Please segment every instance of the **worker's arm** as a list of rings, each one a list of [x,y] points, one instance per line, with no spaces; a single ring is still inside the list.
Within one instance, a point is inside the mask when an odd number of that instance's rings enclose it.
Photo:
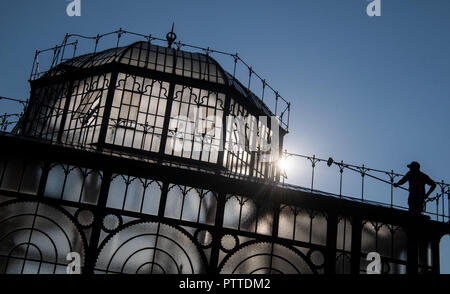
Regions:
[[[402,185],[407,182],[409,177],[409,173],[408,172],[405,176],[396,183],[392,184],[395,186],[393,187],[397,187],[401,185]]]
[[[436,187],[436,183],[427,176],[426,182],[430,187],[429,191],[426,193],[425,198],[429,197]]]

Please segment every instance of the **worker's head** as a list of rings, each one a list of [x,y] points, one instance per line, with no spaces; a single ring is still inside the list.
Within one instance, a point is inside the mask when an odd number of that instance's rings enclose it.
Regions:
[[[420,170],[420,164],[418,162],[414,161],[412,162],[408,165],[406,166],[412,171],[416,171]]]

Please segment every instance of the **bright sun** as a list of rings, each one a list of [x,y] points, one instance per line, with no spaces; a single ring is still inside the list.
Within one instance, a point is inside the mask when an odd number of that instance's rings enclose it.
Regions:
[[[282,156],[278,161],[278,168],[280,169],[280,173],[286,177],[287,177],[286,174],[290,164],[286,157]]]

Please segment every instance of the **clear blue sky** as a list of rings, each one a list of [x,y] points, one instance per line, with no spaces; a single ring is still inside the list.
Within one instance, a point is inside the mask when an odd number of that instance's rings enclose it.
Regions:
[[[367,0],[227,1],[195,0],[163,1],[82,0],[81,17],[68,17],[65,13],[67,0],[27,1],[0,1],[0,62],[1,68],[0,95],[25,99],[29,96],[28,79],[35,50],[53,46],[61,41],[66,32],[93,35],[123,28],[132,31],[164,36],[174,21],[178,38],[185,42],[233,52],[237,51],[284,96],[292,101],[291,132],[286,138],[285,146],[290,152],[328,157],[381,169],[392,169],[405,174],[406,164],[415,159],[432,178],[449,182],[450,144],[449,124],[450,100],[450,0],[382,0],[381,16],[369,18],[365,12]],[[441,249],[442,272],[450,272],[450,242],[446,242]],[[294,173],[289,175],[292,182],[297,182]],[[15,110],[3,108],[0,112]]]

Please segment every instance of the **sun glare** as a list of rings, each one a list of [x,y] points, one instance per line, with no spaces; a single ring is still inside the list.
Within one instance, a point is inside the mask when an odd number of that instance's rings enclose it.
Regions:
[[[281,175],[283,175],[286,179],[287,177],[287,171],[289,167],[289,162],[286,157],[282,156],[278,161],[278,167],[280,171]]]

